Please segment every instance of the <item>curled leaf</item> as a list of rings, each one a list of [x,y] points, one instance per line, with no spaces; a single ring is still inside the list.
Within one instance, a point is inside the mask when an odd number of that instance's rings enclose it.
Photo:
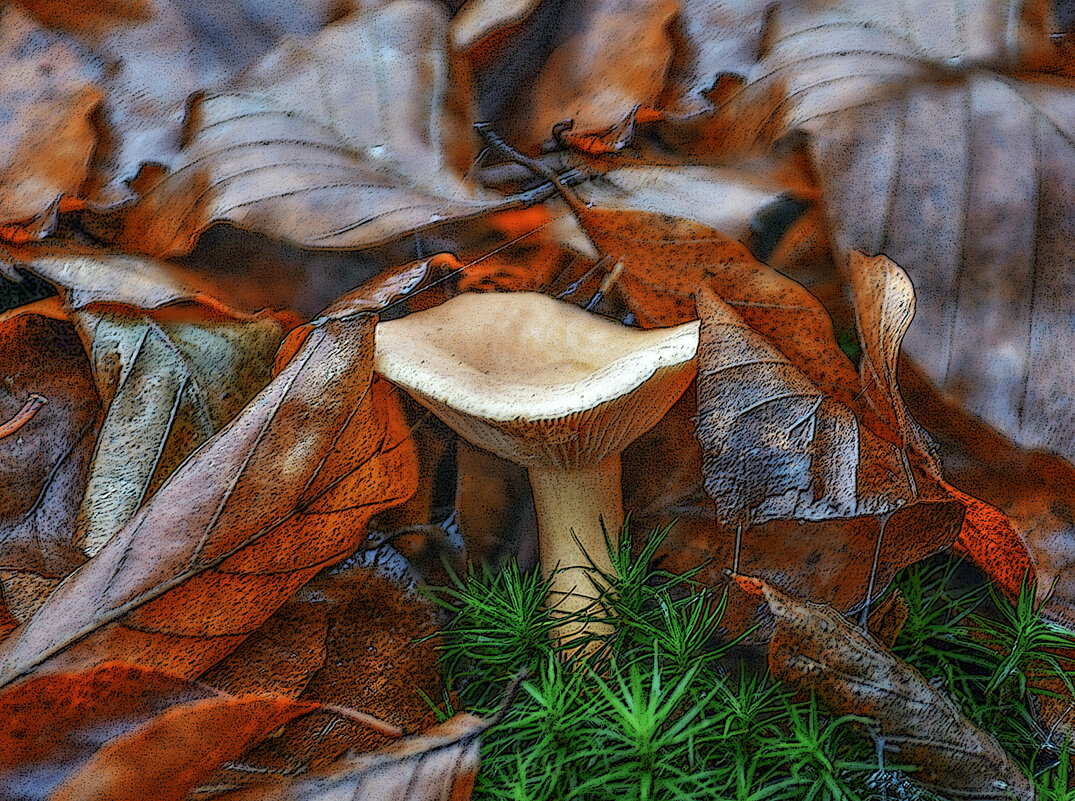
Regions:
[[[494,208],[498,201],[479,197],[461,178],[476,156],[464,99],[457,101],[453,94],[461,89],[447,46],[447,24],[439,5],[425,0],[397,0],[382,7],[361,11],[328,26],[310,41],[290,40],[269,54],[231,89],[204,93],[194,98],[188,113],[184,148],[173,170],[145,186],[136,207],[124,215],[117,245],[159,257],[187,253],[207,226],[223,220],[312,248],[352,248],[381,243],[450,218],[473,216]]]
[[[287,721],[318,708],[317,704],[296,702],[273,696],[237,698],[171,675],[111,661],[87,672],[38,677],[0,694],[0,794],[7,798],[34,799],[142,799],[148,797],[178,800],[225,761],[239,756],[248,746]]]
[[[118,657],[185,676],[197,676],[237,646],[318,570],[344,559],[361,545],[365,524],[374,513],[403,501],[414,491],[416,455],[386,387],[372,382],[373,320],[362,316],[345,321],[328,321],[312,335],[293,361],[223,430],[196,451],[124,528],[50,596],[38,613],[0,645],[5,684],[42,668],[52,672],[92,666]]]
[[[919,673],[878,645],[871,636],[828,607],[791,597],[759,579],[741,576],[736,581],[750,592],[763,595],[777,621],[769,652],[769,664],[774,676],[797,686],[812,689],[825,704],[838,714],[854,714],[872,719],[876,738],[900,763],[917,766],[912,778],[945,797],[958,801],[1016,799],[1028,801],[1036,797],[1031,782],[1001,748],[996,739],[973,724],[950,699],[928,683]]]
[[[480,761],[480,737],[495,721],[461,713],[415,736],[407,738],[375,752],[347,757],[299,777],[272,781],[223,796],[228,801],[308,801],[329,797],[343,801],[359,801],[370,798],[399,798],[408,801],[467,801],[471,796]]]

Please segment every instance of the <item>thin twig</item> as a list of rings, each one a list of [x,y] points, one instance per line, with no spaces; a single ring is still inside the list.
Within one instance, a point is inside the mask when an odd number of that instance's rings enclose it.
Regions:
[[[322,704],[322,709],[358,723],[373,731],[392,738],[399,738],[405,736],[402,728],[365,713],[342,706],[331,704]]]
[[[4,438],[18,431],[35,416],[38,410],[48,402],[46,398],[37,394],[33,394],[27,401],[19,412],[7,422],[0,425],[0,439]]]

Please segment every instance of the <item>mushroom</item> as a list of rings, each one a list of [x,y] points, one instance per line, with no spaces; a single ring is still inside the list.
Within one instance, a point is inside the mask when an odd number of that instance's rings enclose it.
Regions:
[[[552,576],[551,603],[563,613],[592,607],[596,580],[591,565],[611,574],[604,534],[616,545],[623,522],[620,456],[623,449],[662,418],[694,378],[700,323],[647,331],[630,328],[537,293],[462,294],[436,307],[377,325],[375,370],[406,391],[469,442],[528,469],[538,520],[540,562],[546,576]],[[556,631],[561,640],[580,633],[600,636],[609,632],[608,626],[592,621],[576,632]]]

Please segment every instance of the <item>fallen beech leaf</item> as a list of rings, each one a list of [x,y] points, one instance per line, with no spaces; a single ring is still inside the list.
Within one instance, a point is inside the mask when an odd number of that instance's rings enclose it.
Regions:
[[[680,519],[660,557],[668,570],[687,570],[708,559],[714,560],[699,578],[717,586],[725,582],[718,571],[733,562],[736,531],[742,525],[741,567],[797,592],[849,609],[861,604],[869,591],[875,550],[879,548],[872,593],[880,593],[898,570],[951,544],[958,532],[963,508],[941,483],[929,455],[911,452],[905,465],[902,449],[905,438],[914,444],[918,439],[891,427],[862,397],[863,379],[835,343],[831,321],[818,301],[799,285],[756,261],[739,245],[689,221],[589,210],[587,225],[609,255],[623,258],[625,278],[632,273],[655,285],[651,295],[659,303],[671,297],[661,322],[678,322],[690,295],[697,292],[702,324],[697,388],[699,448],[691,442],[695,411],[684,404],[656,441],[650,439],[636,471],[625,459],[625,487],[637,480],[642,490],[625,500],[646,532]],[[878,364],[895,351],[910,308],[906,294],[901,317],[887,295],[868,293],[858,298],[865,319],[875,324],[862,334]],[[725,624],[742,632],[755,606],[733,596]],[[892,409],[903,402],[883,396],[892,386],[878,387],[878,399]],[[654,468],[654,453],[666,454],[669,464]],[[883,537],[877,515],[889,515]],[[702,475],[714,505],[701,493]],[[867,262],[862,268],[899,269]]]
[[[804,195],[800,187],[788,187],[771,175],[759,174],[757,169],[746,170],[734,167],[684,166],[661,166],[623,167],[609,171],[596,180],[579,188],[579,194],[595,208],[614,210],[637,210],[695,221],[733,239],[745,239],[750,233],[752,222],[763,209],[788,197]],[[602,221],[596,221],[586,228],[602,228]],[[812,198],[804,196],[803,200],[806,204]]]
[[[654,105],[662,89],[672,55],[672,39],[669,30],[677,5],[669,0],[585,0],[560,9],[551,7],[543,17],[540,8],[514,33],[491,47],[480,41],[468,55],[474,65],[482,114],[509,143],[527,153],[549,138],[554,125],[568,119],[575,119],[574,133],[598,132],[618,123],[639,105]],[[529,98],[524,104],[517,101],[519,97]]]
[[[645,212],[586,209],[579,219],[602,252],[624,265],[619,285],[643,325],[674,325],[694,316],[694,302],[703,321],[699,352],[698,437],[702,445],[705,488],[716,504],[716,527],[705,518],[687,536],[708,542],[711,556],[726,531],[783,519],[788,523],[745,535],[741,559],[755,536],[766,549],[781,529],[787,537],[804,537],[803,523],[846,518],[831,547],[853,542],[842,557],[820,561],[824,550],[805,542],[807,568],[784,571],[788,579],[816,587],[836,602],[854,604],[868,593],[873,551],[862,534],[877,531],[883,553],[896,561],[877,567],[881,581],[889,580],[897,569],[949,545],[958,531],[952,524],[955,502],[939,481],[939,474],[911,421],[904,416],[894,382],[873,388],[873,376],[861,377],[837,345],[830,318],[818,301],[801,286],[754,259],[743,246],[693,221]],[[862,274],[857,299],[865,326],[862,335],[871,356],[863,365],[883,373],[892,369],[890,362],[913,311],[913,298],[893,263],[865,261],[854,265]],[[848,574],[837,590],[829,577],[802,575],[810,570],[827,571],[840,563]],[[901,506],[909,508],[886,523],[884,538],[868,517],[892,513]],[[689,481],[678,490],[696,502]],[[889,411],[886,420],[870,403]],[[883,539],[900,544],[888,551]]]
[[[0,108],[4,109],[0,125],[0,237],[16,240],[36,239],[49,232],[57,205],[63,197],[77,197],[86,178],[98,136],[89,118],[103,97],[94,84],[99,72],[85,63],[79,48],[53,32],[44,29],[17,6],[9,4],[0,10]]]
[[[93,557],[154,493],[189,454],[228,422],[267,381],[282,333],[280,324],[270,316],[248,321],[207,313],[195,306],[152,312],[128,307],[98,306],[73,309],[73,318],[93,360],[93,374],[107,411],[101,429],[77,524],[76,544]]]
[[[359,547],[369,517],[409,497],[415,482],[415,454],[388,389],[379,381],[371,385],[374,319],[361,316],[344,321],[326,321],[291,362],[228,426],[195,452],[123,529],[53,593],[34,617],[0,644],[4,684],[38,670],[50,672],[83,668],[118,658],[195,677],[232,650],[319,570],[344,558]]]
[[[329,608],[321,594],[304,586],[280,606],[262,626],[248,636],[236,649],[201,676],[201,680],[230,694],[273,693],[297,699],[315,672],[325,666]]]
[[[133,209],[123,214],[117,244],[124,249],[168,257],[188,252],[202,232],[214,222],[226,221],[309,247],[353,248],[381,243],[447,219],[477,215],[496,207],[499,201],[478,196],[461,178],[477,156],[465,99],[455,96],[464,89],[446,46],[447,24],[440,6],[430,0],[397,0],[382,7],[358,13],[330,25],[311,41],[291,40],[271,52],[230,89],[199,94],[189,108],[183,152],[172,171],[140,187],[141,197]]]
[[[311,579],[265,626],[202,678],[231,692],[267,692],[275,685],[300,700],[361,710],[407,731],[420,731],[436,720],[426,698],[441,698],[443,690],[438,664],[438,641],[432,637],[440,623],[435,606],[416,589],[420,579],[408,563],[390,545],[360,553]],[[385,733],[323,711],[291,722],[280,734],[243,757],[242,764],[217,775],[219,782],[246,785],[252,776],[330,764],[346,752],[367,752],[386,745]],[[290,622],[306,621],[306,638],[297,638],[274,619],[290,609]],[[275,643],[267,643],[258,635],[275,632],[281,636]],[[298,674],[312,668],[300,682]],[[291,683],[290,687],[281,686],[282,677]]]
[[[458,51],[468,50],[482,39],[501,29],[515,24],[523,20],[540,4],[540,0],[467,0],[451,21],[450,29],[452,45]]]
[[[257,0],[253,2],[182,2],[94,3],[90,9],[31,0],[22,4],[56,32],[63,31],[64,41],[86,53],[83,60],[100,71],[99,85],[104,95],[96,119],[93,168],[80,194],[95,207],[107,207],[133,199],[133,191],[147,176],[173,167],[180,150],[185,105],[193,92],[222,82],[256,60],[285,36],[313,33],[348,6],[325,0],[297,3]],[[87,115],[84,125],[93,125]]]
[[[181,271],[174,265],[145,258],[80,246],[62,241],[57,245],[49,242],[17,249],[13,254],[22,266],[51,283],[62,291],[67,306],[72,309],[82,309],[98,304],[116,304],[151,310],[183,303],[195,304],[220,315],[241,319],[247,316],[230,307],[218,296],[199,291],[189,275]]]
[[[291,719],[317,708],[315,704],[302,704],[282,698],[226,698],[196,701],[169,709],[157,719],[126,736],[109,742],[80,770],[68,778],[50,797],[50,801],[141,801],[148,797],[168,801],[179,801],[222,764],[241,755],[249,746]]]
[[[0,694],[0,794],[7,798],[75,801],[79,799],[180,799],[221,764],[240,755],[251,744],[293,718],[319,708],[317,704],[296,702],[276,697],[235,697],[162,673],[112,661],[84,673],[39,677]]]
[[[316,320],[293,328],[279,348],[275,363],[277,373],[288,364],[313,332],[327,320],[339,320],[365,312],[376,312],[415,291],[428,277],[430,272],[457,269],[461,266],[454,256],[447,254],[440,254],[432,258],[414,262],[397,269],[384,272],[346,294],[322,312]]]
[[[31,394],[41,395],[48,401],[13,435],[0,440],[0,567],[6,571],[22,571],[54,579],[61,578],[85,560],[74,546],[75,516],[82,497],[100,415],[100,402],[81,343],[71,323],[27,311],[5,315],[0,322],[0,375],[6,377],[0,399],[0,417],[7,419],[22,407]]]
[[[350,801],[379,798],[412,801],[467,801],[471,796],[480,761],[480,737],[496,721],[461,713],[415,737],[410,737],[373,753],[347,757],[298,777],[274,780],[222,796],[226,801],[311,801],[328,798]]]
[[[121,527],[185,457],[229,420],[268,381],[275,352],[283,333],[281,322],[268,314],[249,316],[234,311],[215,298],[188,286],[181,275],[160,262],[60,244],[21,248],[17,253],[28,268],[57,286],[93,360],[93,375],[107,408],[77,525],[76,544],[91,556]]]
[[[917,671],[880,647],[870,636],[830,608],[794,598],[758,579],[739,575],[736,580],[746,590],[764,596],[778,623],[769,650],[769,668],[778,679],[815,691],[820,699],[837,714],[855,714],[873,719],[877,735],[900,763],[918,767],[910,777],[947,798],[971,801],[1019,799],[1027,801],[1035,797],[1033,785],[991,735],[973,725],[948,697],[932,687]]]
[[[726,0],[681,0],[681,7],[676,20],[675,52],[664,94],[668,113],[679,116],[701,113],[713,107],[705,94],[716,85],[719,76],[729,73],[746,74],[757,60],[762,46],[763,33],[768,11],[773,4],[768,0],[757,0],[730,2]]]
[[[791,359],[779,349],[791,332],[763,335],[705,287],[698,300],[703,327],[699,374],[699,436],[706,451],[707,491],[716,499],[719,519],[760,521],[781,517],[813,519],[887,513],[907,503],[945,498],[937,469],[912,421],[908,418],[896,383],[895,366],[903,336],[914,313],[914,294],[903,272],[888,259],[853,259],[854,297],[864,351],[861,379],[848,381],[849,362],[832,350],[835,344],[830,330],[813,321],[808,345],[830,355],[824,366],[806,364],[801,356]],[[786,279],[785,297],[793,307],[809,308],[809,294]],[[859,401],[839,403],[860,387],[870,406]],[[864,413],[870,407],[880,412],[881,421]]]
[[[960,503],[938,500],[905,505],[891,515],[881,536],[879,517],[870,515],[824,520],[771,520],[742,530],[739,571],[758,576],[794,594],[820,601],[844,612],[860,609],[868,592],[875,550],[877,561],[873,598],[887,587],[900,569],[937,553],[957,537],[964,511]],[[720,525],[712,498],[704,490],[702,450],[695,435],[696,393],[690,387],[669,414],[625,452],[623,462],[624,506],[631,509],[632,532],[637,548],[641,549],[652,531],[672,526],[656,556],[654,565],[677,574],[703,566],[694,578],[719,592],[729,585],[724,569],[733,563],[736,527]],[[764,604],[732,585],[722,623],[726,636],[735,637],[757,627],[748,637],[750,642],[765,644],[771,636],[773,621]]]
[[[910,408],[936,438],[947,480],[975,498],[984,510],[976,524],[981,531],[979,537],[961,536],[957,546],[1014,599],[1028,570],[1036,576],[1038,598],[1048,598],[1043,607],[1045,617],[1075,629],[1075,467],[1055,454],[1019,447],[946,398],[912,365],[904,364],[900,373]]]
[[[835,241],[841,248],[888,254],[909,272],[917,287],[919,315],[904,348],[942,392],[1021,446],[1054,450],[1075,459],[1075,419],[1068,400],[1072,378],[1069,360],[1044,358],[1040,354],[1072,352],[1075,336],[1068,324],[1069,265],[1075,257],[1075,177],[1075,93],[1063,52],[1049,43],[1046,4],[978,2],[945,6],[904,0],[881,5],[844,2],[823,5],[783,4],[772,18],[768,50],[743,87],[722,105],[730,134],[767,143],[798,127],[809,131]]]

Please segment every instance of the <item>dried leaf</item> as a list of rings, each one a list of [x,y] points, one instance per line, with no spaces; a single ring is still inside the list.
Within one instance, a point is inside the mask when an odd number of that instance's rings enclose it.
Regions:
[[[296,327],[289,331],[276,356],[276,372],[284,368],[301,348],[311,334],[327,320],[341,320],[361,313],[378,311],[413,292],[424,282],[432,270],[459,268],[459,262],[450,254],[441,254],[429,259],[413,262],[397,269],[385,271],[343,296],[321,313],[317,320]]]
[[[84,62],[84,55],[76,45],[41,27],[18,7],[9,4],[0,10],[0,108],[4,109],[0,123],[0,237],[18,240],[35,239],[51,229],[54,213],[62,198],[77,197],[86,178],[98,136],[89,118],[103,97],[94,84],[99,72]]]
[[[620,167],[603,174],[600,179],[580,188],[580,195],[594,207],[613,210],[637,210],[695,221],[734,239],[744,239],[750,234],[752,222],[763,209],[797,193],[771,175],[760,174],[758,169],[685,165],[677,167],[667,166]],[[603,227],[599,220],[591,227]]]
[[[267,382],[282,333],[280,323],[270,317],[248,321],[225,317],[193,307],[150,312],[128,307],[100,306],[75,309],[72,316],[92,358],[94,379],[107,410],[100,432],[84,500],[78,514],[76,544],[93,557],[155,492],[187,456],[234,417]]]
[[[192,455],[140,512],[89,562],[69,577],[32,619],[0,644],[5,684],[37,670],[52,672],[92,666],[116,657],[186,676],[197,676],[232,650],[317,571],[346,557],[360,545],[365,524],[374,513],[408,498],[415,484],[415,454],[387,388],[372,380],[373,320],[364,316],[343,322],[328,321],[307,342],[293,362],[224,429]]]
[[[278,692],[307,701],[358,709],[411,732],[431,724],[433,715],[426,698],[439,698],[443,691],[437,663],[437,611],[431,602],[416,590],[420,579],[408,563],[388,545],[359,553],[340,565],[320,573],[299,591],[232,654],[205,674],[202,679],[233,694]],[[223,784],[255,773],[293,770],[297,766],[313,766],[330,763],[347,751],[368,751],[386,744],[385,736],[361,724],[321,712],[291,722],[280,735],[245,757],[241,770],[221,772]]]
[[[1072,555],[1075,551],[1075,470],[1069,462],[1053,454],[1019,447],[944,397],[913,365],[904,364],[901,372],[909,406],[936,439],[947,480],[973,497],[989,513],[980,515],[976,533],[965,532],[957,546],[1013,598],[1017,597],[1026,574],[1036,575],[1038,598],[1049,598],[1042,608],[1046,617],[1075,629],[1075,574],[1072,570]]]
[[[18,411],[32,393],[48,400],[14,435],[0,439],[0,564],[5,570],[24,571],[40,577],[61,578],[85,560],[74,546],[75,517],[82,498],[100,416],[100,402],[83,349],[73,326],[66,320],[20,310],[0,319],[0,373],[3,377],[3,389],[0,393],[0,417],[6,420]]]
[[[573,118],[575,133],[601,131],[620,122],[639,105],[653,105],[661,91],[672,55],[672,41],[669,30],[677,5],[669,0],[585,0],[560,7],[549,3],[544,15],[540,6],[525,26],[518,26],[513,37],[507,37],[494,48],[480,42],[468,55],[474,64],[482,114],[515,147],[529,152],[548,139],[555,124]],[[519,97],[529,98],[524,104],[517,101]]]
[[[767,14],[772,4],[769,0],[732,1],[724,0],[681,0],[681,7],[676,20],[676,48],[665,91],[668,113],[679,116],[699,113],[712,108],[705,94],[714,87],[722,74],[733,73],[745,75],[756,61],[760,53]]]
[[[888,586],[899,570],[949,546],[959,533],[964,511],[960,504],[942,500],[905,505],[889,517],[882,536],[880,520],[873,515],[827,520],[773,520],[748,527],[741,534],[740,571],[760,577],[796,595],[820,601],[845,612],[861,608],[869,589],[875,551],[878,557],[871,601]],[[663,420],[626,450],[623,460],[624,506],[631,509],[632,532],[640,549],[652,531],[672,526],[655,559],[661,568],[676,573],[703,567],[695,578],[719,592],[729,585],[724,570],[733,563],[736,528],[719,524],[714,503],[703,488],[703,453],[695,436],[696,394],[689,389]],[[756,598],[736,590],[732,584],[722,625],[728,636],[742,635],[757,625],[748,640],[762,645],[771,638],[773,621],[764,604],[760,608]]]
[[[540,0],[467,0],[452,20],[450,27],[452,46],[458,51],[466,51],[483,39],[501,29],[521,22],[540,4]]]
[[[373,753],[348,757],[299,777],[274,781],[223,796],[228,801],[311,801],[328,798],[355,801],[378,798],[412,801],[466,801],[470,798],[479,766],[481,736],[493,721],[461,713],[415,737],[411,737]]]
[[[184,303],[195,304],[215,314],[242,320],[249,317],[227,305],[217,293],[207,293],[200,290],[191,274],[165,262],[82,246],[66,241],[50,241],[20,248],[12,253],[21,266],[41,277],[60,289],[69,309],[84,309],[99,304],[123,305],[146,310],[153,310]]]
[[[995,738],[975,726],[950,699],[931,686],[917,671],[880,647],[870,635],[849,623],[845,617],[822,605],[796,599],[758,579],[741,576],[736,579],[744,589],[764,596],[778,623],[769,651],[769,667],[775,677],[813,691],[834,712],[868,717],[874,721],[875,734],[900,763],[918,767],[911,777],[950,800],[1032,799],[1036,796],[1031,782],[1001,748]]]
[[[0,694],[0,792],[5,798],[36,799],[142,799],[147,797],[180,799],[225,760],[238,756],[245,748],[288,720],[316,709],[317,705],[270,697],[241,699],[159,672],[111,661],[85,673],[37,677]]]
[[[150,797],[164,801],[180,801],[220,765],[241,755],[249,746],[291,719],[315,709],[316,705],[299,703],[282,698],[226,698],[197,701],[171,708],[143,727],[108,743],[84,766],[60,785],[50,797],[50,801],[138,801]]]
[[[1067,401],[1072,380],[1069,360],[1042,358],[1041,354],[1070,353],[1075,343],[1064,298],[1069,295],[1068,266],[1075,257],[1072,200],[1075,196],[1075,85],[1065,76],[1064,54],[1048,42],[1047,3],[971,2],[945,6],[907,0],[880,5],[845,2],[821,6],[783,5],[773,18],[769,48],[742,90],[733,93],[722,108],[730,135],[766,142],[799,128],[809,131],[836,243],[842,248],[887,254],[907,270],[917,287],[919,314],[904,347],[941,391],[1021,446],[1056,450],[1069,459],[1075,457],[1075,418]],[[1027,72],[1042,63],[1047,72]]]
[[[699,311],[703,321],[699,377],[699,435],[706,453],[707,491],[717,500],[718,519],[762,521],[776,518],[817,519],[887,513],[905,504],[943,498],[938,471],[905,411],[895,378],[895,365],[902,337],[914,312],[914,296],[908,281],[895,264],[883,258],[871,261],[856,259],[851,270],[858,275],[855,298],[864,349],[862,387],[866,396],[891,426],[882,425],[864,414],[865,405],[840,403],[833,397],[832,388],[844,386],[837,398],[859,390],[858,380],[848,382],[847,367],[834,352],[830,327],[827,341],[818,335],[806,342],[829,355],[830,369],[811,368],[811,376],[799,369],[803,357],[791,361],[777,346],[789,337],[784,331],[776,343],[760,334],[706,287],[699,294]],[[786,289],[792,307],[809,308],[808,293]]]
[[[447,23],[439,6],[430,0],[398,0],[383,7],[358,13],[331,25],[310,41],[290,40],[266,56],[230,89],[203,93],[190,105],[182,154],[171,172],[141,187],[142,195],[134,209],[124,214],[117,244],[124,249],[167,257],[188,252],[202,232],[214,222],[226,221],[309,247],[352,248],[378,244],[447,219],[477,215],[495,207],[498,201],[481,198],[461,178],[477,156],[465,99],[455,95],[464,89],[447,48]]]

